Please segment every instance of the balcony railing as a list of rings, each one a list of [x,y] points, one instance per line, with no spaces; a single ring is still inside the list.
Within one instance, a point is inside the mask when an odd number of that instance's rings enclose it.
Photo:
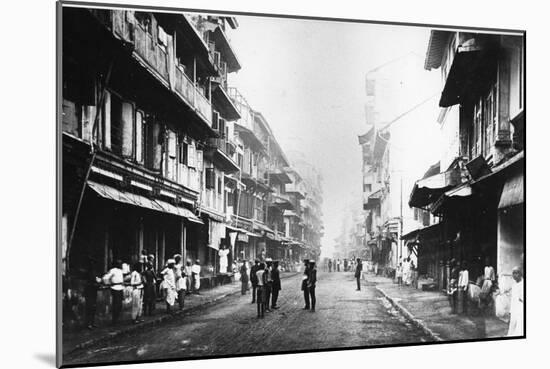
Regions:
[[[95,10],[91,12],[104,24],[111,29],[114,35],[134,45],[134,56],[146,62],[145,68],[164,84],[170,88],[186,103],[196,111],[209,126],[212,126],[212,107],[210,102],[193,83],[191,79],[186,75],[183,68],[176,59],[174,55],[169,55],[167,47],[157,42],[153,38],[152,34],[147,31],[135,17],[133,11],[119,10]],[[171,80],[169,70],[174,69],[174,80]]]
[[[235,150],[235,147],[233,143],[229,142],[227,139],[223,138],[209,138],[208,141],[208,145],[221,151],[227,155],[230,158]]]

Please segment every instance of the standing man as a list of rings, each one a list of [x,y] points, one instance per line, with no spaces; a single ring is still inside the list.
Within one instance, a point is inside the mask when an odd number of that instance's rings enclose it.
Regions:
[[[171,315],[172,311],[172,307],[174,306],[176,298],[176,282],[175,263],[175,259],[168,259],[166,268],[160,273],[163,277],[163,287],[165,291],[166,312]]]
[[[157,277],[153,269],[153,265],[148,262],[145,265],[146,269],[143,274],[144,284],[144,307],[143,311],[145,315],[151,316],[155,308],[156,296],[156,283]]]
[[[251,268],[250,275],[250,279],[252,286],[252,303],[256,302],[258,282],[257,271],[258,271],[260,267],[260,263],[258,259],[255,259],[254,265]]]
[[[328,265],[329,273],[332,272],[332,259],[329,259],[328,261]]]
[[[131,272],[130,283],[132,287],[132,308],[131,313],[133,322],[138,323],[142,321],[143,305],[143,284],[142,271],[143,263],[138,262],[134,264],[133,272]]]
[[[355,276],[357,284],[357,291],[360,291],[361,289],[361,284],[360,279],[361,281],[361,275],[363,266],[360,258],[357,258],[356,261],[357,261],[357,265],[355,271]]]
[[[265,282],[264,286],[265,292],[265,309],[267,312],[271,312],[270,306],[270,302],[271,298],[273,282],[272,275],[272,259],[268,258],[266,260],[266,271],[264,276],[265,278]]]
[[[277,303],[279,292],[281,289],[281,282],[280,278],[279,269],[278,270],[279,262],[274,260],[273,265],[273,269],[271,273],[273,282],[272,283],[272,297],[271,308],[274,309],[278,309]]]
[[[240,272],[241,286],[241,295],[245,295],[248,288],[248,276],[246,264],[246,260],[242,260],[242,264],[239,271]]]
[[[307,287],[309,294],[311,302],[311,311],[315,313],[316,299],[315,291],[316,285],[316,272],[317,272],[314,261],[310,261],[309,263],[308,276],[307,283]]]
[[[512,273],[513,280],[511,290],[510,317],[508,336],[523,336],[524,332],[524,289],[522,272],[518,267],[514,267]]]
[[[266,268],[264,263],[260,263],[255,274],[256,275],[257,283],[256,290],[257,288],[256,304],[257,302],[257,318],[264,318],[265,308],[265,291],[264,289],[265,277],[264,275],[266,271],[265,268]]]
[[[192,288],[192,261],[189,259],[187,259],[186,262],[184,269],[184,273],[186,277],[185,279],[186,281],[186,294],[191,294]]]
[[[457,313],[459,314],[466,313],[467,307],[467,291],[469,283],[469,273],[467,267],[466,261],[461,262],[462,267],[459,273],[458,285],[457,296]]]
[[[105,284],[110,285],[111,290],[112,302],[112,323],[113,325],[117,324],[122,310],[123,290],[124,289],[123,282],[124,279],[122,269],[122,260],[117,260],[107,274],[103,277],[103,281]]]
[[[195,262],[191,269],[193,282],[193,292],[196,294],[201,294],[199,293],[200,285],[200,274],[201,270],[200,261],[198,258]]]
[[[309,259],[304,259],[304,271],[302,279],[302,286],[301,288],[303,292],[304,296],[305,305],[303,309],[305,310],[309,310],[310,308],[310,303],[308,286],[309,270]]]
[[[451,269],[450,274],[449,285],[448,283],[447,293],[449,297],[451,308],[451,313],[456,315],[457,307],[457,296],[458,280],[460,269],[460,263],[455,261],[454,257],[450,262]]]
[[[183,263],[181,255],[177,254],[173,256],[176,264],[175,267],[176,288],[177,298],[180,310],[183,310],[184,306],[185,296],[187,287],[186,284],[186,276]]]

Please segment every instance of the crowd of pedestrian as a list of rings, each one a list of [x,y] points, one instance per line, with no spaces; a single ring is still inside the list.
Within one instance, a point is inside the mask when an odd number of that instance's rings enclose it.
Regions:
[[[185,296],[191,293],[199,294],[201,269],[200,260],[192,261],[188,259],[184,266],[181,254],[177,254],[166,260],[161,272],[155,269],[155,255],[148,255],[145,249],[141,254],[138,262],[131,266],[119,260],[115,261],[109,271],[101,277],[95,273],[95,260],[90,258],[84,294],[85,302],[86,328],[91,329],[96,328],[95,321],[98,290],[104,286],[110,289],[111,295],[111,304],[112,324],[115,325],[119,322],[123,304],[125,298],[131,301],[131,316],[134,323],[142,322],[144,316],[152,316],[155,310],[158,297],[165,302],[166,312],[170,314],[174,312],[176,301],[180,310],[184,308]]]
[[[469,269],[469,263],[466,261],[458,261],[452,258],[449,262],[450,268],[449,280],[447,290],[451,307],[452,314],[472,314],[480,316],[488,316],[494,314],[494,298],[500,295],[511,295],[510,308],[509,336],[514,336],[523,335],[523,306],[524,302],[523,281],[523,273],[519,267],[515,267],[512,272],[512,285],[508,288],[499,288],[494,267],[490,264],[490,258],[485,258],[485,264],[477,278],[473,279]]]
[[[325,265],[325,270],[329,269],[328,272],[347,272],[352,271],[350,272],[355,272],[359,258],[355,258],[355,255],[350,258],[342,258],[344,259],[336,258],[332,259],[332,258],[327,259]]]
[[[266,258],[263,262],[258,259],[254,260],[254,265],[250,268],[249,277],[252,288],[252,304],[256,304],[257,318],[263,318],[265,313],[280,308],[277,304],[279,293],[281,289],[281,284],[279,266],[279,261]],[[243,276],[247,276],[246,266],[243,262],[241,269],[242,293],[244,295],[248,289],[248,278],[246,277],[246,282],[242,280]]]
[[[409,257],[401,259],[396,267],[395,274],[396,280],[399,287],[406,286],[411,286],[418,289],[418,272],[415,264],[413,260]]]

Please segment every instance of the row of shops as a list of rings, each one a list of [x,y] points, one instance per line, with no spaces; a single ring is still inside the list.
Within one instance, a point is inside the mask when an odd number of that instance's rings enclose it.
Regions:
[[[448,147],[437,166],[442,170],[429,170],[423,178],[417,180],[410,195],[409,206],[430,215],[428,224],[401,237],[410,250],[418,254],[418,274],[434,281],[439,289],[445,290],[449,284],[450,272],[456,262],[467,265],[471,283],[479,284],[483,277],[485,265],[493,267],[497,275],[493,290],[494,314],[505,319],[509,312],[510,296],[502,292],[510,289],[512,282],[512,269],[516,267],[525,272],[525,153],[524,130],[525,125],[523,64],[524,50],[523,36],[503,36],[458,32],[432,31],[425,66],[426,70],[443,68],[443,90],[439,106],[441,110],[438,120],[443,133],[448,132]]]

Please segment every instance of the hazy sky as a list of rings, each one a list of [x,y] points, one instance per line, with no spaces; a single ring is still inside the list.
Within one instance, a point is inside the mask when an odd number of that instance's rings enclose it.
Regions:
[[[255,110],[261,111],[271,126],[283,150],[299,150],[303,152],[307,160],[319,168],[323,177],[325,235],[322,241],[324,253],[329,253],[341,227],[345,208],[351,204],[360,208],[362,204],[361,152],[357,137],[367,130],[364,107],[366,100],[365,75],[368,70],[413,51],[424,57],[430,30],[422,28],[321,21],[280,19],[238,16],[239,28],[230,33],[232,44],[243,67],[239,72],[230,76],[230,84],[238,88]]]

